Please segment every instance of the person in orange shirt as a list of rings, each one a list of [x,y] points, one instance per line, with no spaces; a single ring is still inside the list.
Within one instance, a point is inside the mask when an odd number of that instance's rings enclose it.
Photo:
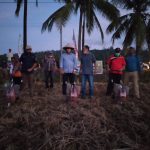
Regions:
[[[114,54],[109,57],[107,61],[107,69],[109,76],[108,83],[107,87],[106,96],[111,96],[113,91],[114,83],[120,84],[121,79],[122,77],[123,71],[125,68],[126,64],[124,56],[121,55],[121,50],[120,48],[116,48]]]

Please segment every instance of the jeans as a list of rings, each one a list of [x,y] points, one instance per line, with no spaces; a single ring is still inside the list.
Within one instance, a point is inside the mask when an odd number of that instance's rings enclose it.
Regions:
[[[63,95],[66,95],[67,86],[66,82],[68,82],[69,81],[72,85],[74,83],[75,79],[75,74],[71,73],[65,73],[63,74],[63,78],[62,91]]]
[[[94,94],[94,80],[93,75],[84,74],[86,75],[84,75],[83,73],[82,78],[81,91],[82,96],[85,96],[86,94],[86,81],[88,81],[89,85],[89,96],[93,96]]]
[[[120,84],[120,83],[122,76],[123,75],[119,74],[109,73],[109,76],[107,88],[106,95],[109,96],[112,94],[114,86],[114,83]]]

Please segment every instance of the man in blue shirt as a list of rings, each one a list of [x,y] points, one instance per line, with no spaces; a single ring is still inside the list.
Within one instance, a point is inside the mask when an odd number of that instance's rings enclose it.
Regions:
[[[83,49],[83,52],[81,56],[81,66],[82,80],[81,95],[82,93],[81,98],[85,99],[86,97],[86,81],[90,82],[89,83],[89,98],[93,99],[92,98],[94,95],[94,87],[93,72],[93,64],[95,65],[95,69],[96,71],[96,66],[95,64],[96,60],[94,55],[93,54],[89,52],[89,46],[87,45],[85,45]]]
[[[60,61],[60,69],[62,76],[63,74],[63,78],[62,91],[63,95],[66,95],[66,91],[67,85],[66,83],[68,82],[68,79],[70,83],[73,84],[75,80],[75,71],[77,67],[77,60],[75,54],[70,51],[74,50],[74,48],[71,44],[67,44],[67,45],[62,48],[65,50],[65,53],[62,54]]]
[[[128,51],[127,55],[125,59],[126,61],[126,66],[124,80],[124,82],[127,86],[129,82],[130,77],[133,81],[134,91],[134,93],[136,97],[136,98],[140,99],[139,86],[138,79],[139,81],[139,76],[138,74],[141,70],[140,60],[138,56],[136,54],[136,50],[132,47],[130,47]]]

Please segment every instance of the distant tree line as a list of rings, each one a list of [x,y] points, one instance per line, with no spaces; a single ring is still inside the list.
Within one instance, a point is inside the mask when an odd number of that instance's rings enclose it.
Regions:
[[[90,51],[95,55],[96,59],[97,60],[101,60],[105,63],[107,59],[114,51],[113,47],[112,49],[108,49],[100,50],[94,49]],[[149,62],[150,60],[150,54],[148,50],[144,50],[140,52],[140,55],[142,62]],[[35,52],[35,53],[38,63],[42,65],[42,60],[43,62],[44,56],[50,51],[42,51],[40,52]],[[0,55],[0,67],[1,67],[7,64],[7,57],[5,53],[4,55]],[[61,53],[60,51],[53,51],[55,50],[52,51],[56,59],[57,63],[58,67],[59,65],[59,61]],[[125,51],[122,51],[122,55],[125,55]],[[16,55],[18,54],[13,54]]]

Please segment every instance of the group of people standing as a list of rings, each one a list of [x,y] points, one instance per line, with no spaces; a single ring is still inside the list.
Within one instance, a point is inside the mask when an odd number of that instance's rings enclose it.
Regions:
[[[120,84],[122,82],[127,86],[129,85],[129,81],[133,80],[134,96],[139,99],[140,99],[139,84],[139,73],[141,70],[141,63],[140,58],[136,55],[136,51],[135,48],[131,47],[128,49],[127,50],[127,54],[125,57],[121,55],[121,50],[120,48],[116,48],[114,54],[110,56],[108,60],[107,61],[107,69],[109,73],[109,77],[107,89],[106,94],[108,96],[112,95],[113,91],[114,83]]]
[[[122,80],[126,86],[129,82],[130,77],[131,79],[132,77],[134,88],[136,98],[140,98],[138,79],[139,79],[138,74],[141,70],[139,57],[136,54],[136,50],[132,47],[131,46],[128,50],[127,54],[125,57],[121,55],[121,50],[120,48],[116,48],[114,52],[108,59],[106,63],[107,65],[106,69],[108,73],[108,78],[109,76],[106,94],[108,96],[112,96],[114,83],[120,84]],[[13,68],[12,75],[14,82],[14,84],[19,84],[21,83],[21,79],[23,80],[23,84],[28,84],[28,88],[30,96],[34,95],[33,94],[33,72],[34,70],[37,66],[37,61],[35,56],[32,52],[32,50],[31,46],[27,46],[26,51],[22,54],[20,58],[16,59],[15,59]],[[81,98],[83,99],[87,98],[86,93],[86,82],[90,83],[89,84],[89,93],[88,97],[93,100],[94,92],[94,74],[93,67],[95,68],[94,70],[96,71],[96,60],[95,56],[91,53],[88,45],[85,45],[82,51],[82,53],[80,57],[80,70],[79,74],[81,74]],[[70,44],[66,44],[63,48],[65,52],[61,55],[60,59],[59,70],[62,75],[62,94],[66,96],[67,88],[67,83],[70,82],[71,84],[75,84],[76,80],[76,73],[77,69],[78,61],[75,54],[74,53],[74,47]],[[57,66],[56,61],[54,56],[51,52],[47,54],[43,60],[43,67],[45,78],[45,88],[53,88],[54,86],[54,74],[57,69]],[[18,70],[19,72],[20,70],[20,76],[19,74]],[[18,73],[18,75],[14,75]],[[124,77],[124,79],[121,78]]]
[[[96,63],[96,59],[95,57],[91,52],[90,54],[89,46],[87,45],[85,45],[83,49],[83,52],[80,59],[81,60],[80,69],[80,74],[82,74],[81,89],[81,98],[85,99],[86,97],[86,83],[88,80],[89,84],[89,98],[91,98],[91,100],[94,95],[94,87],[93,70],[93,64],[96,68],[95,61]],[[68,81],[72,84],[74,84],[75,80],[75,76],[77,67],[77,59],[74,53],[72,53],[72,50],[74,50],[74,48],[71,44],[67,44],[64,48],[64,51],[65,49],[66,53],[62,54],[60,61],[60,67],[61,73],[63,77],[62,92],[65,96],[66,94],[67,83]]]
[[[141,65],[140,58],[136,55],[136,51],[135,48],[131,47],[129,48],[128,48],[126,56],[121,55],[121,50],[120,48],[116,48],[114,52],[108,59],[106,63],[106,70],[108,73],[108,81],[106,93],[106,96],[114,96],[113,93],[114,84],[122,84],[122,83],[127,86],[129,85],[129,81],[133,81],[134,96],[138,99],[140,99],[139,84],[139,73],[141,70]],[[94,95],[94,76],[93,67],[95,67],[95,72],[96,70],[96,59],[94,55],[90,52],[89,47],[88,45],[85,45],[82,52],[80,59],[81,63],[80,65],[81,83],[81,98],[84,99],[86,98],[86,83],[88,80],[89,86],[89,98],[92,99]],[[73,84],[75,80],[75,71],[77,63],[75,56],[71,51],[74,48],[69,44],[64,47],[64,48],[66,52],[62,56],[60,62],[61,73],[63,74],[63,82],[62,89],[64,96],[66,93],[66,82],[69,78],[70,83]]]

